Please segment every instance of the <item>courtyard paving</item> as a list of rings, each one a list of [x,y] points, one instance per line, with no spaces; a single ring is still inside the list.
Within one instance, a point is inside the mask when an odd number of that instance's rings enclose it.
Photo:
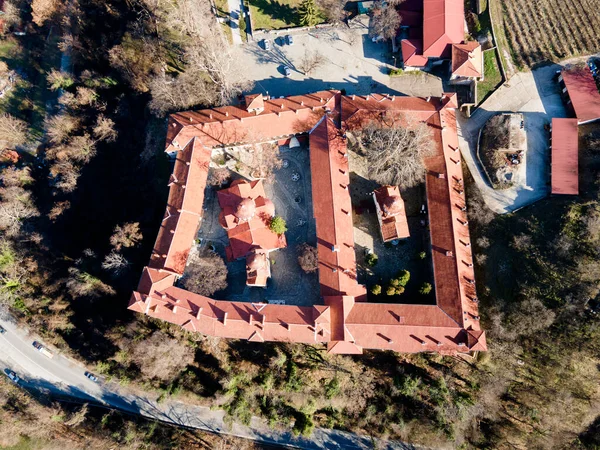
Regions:
[[[296,95],[326,89],[345,89],[348,94],[365,94],[373,92],[415,96],[438,96],[443,92],[442,81],[439,77],[428,74],[407,74],[397,77],[389,77],[388,72],[395,62],[392,57],[390,44],[385,42],[374,43],[368,35],[368,16],[359,16],[347,25],[299,31],[275,31],[255,33],[253,42],[242,45],[242,64],[245,78],[255,82],[252,92],[260,92],[274,96]],[[309,74],[303,74],[301,61],[307,51],[318,51],[324,58],[324,63]],[[290,46],[285,43],[285,34],[292,34],[295,43]],[[263,46],[263,39],[270,39],[271,49],[267,52]],[[289,67],[292,73],[289,77],[284,77],[283,66]]]
[[[246,286],[245,259],[226,263],[228,268],[228,289],[215,293],[214,298],[238,301],[279,303],[306,306],[321,304],[317,274],[306,274],[298,265],[296,247],[304,242],[316,246],[316,232],[313,212],[308,147],[291,149],[280,146],[280,154],[285,166],[276,171],[273,183],[264,182],[266,195],[274,202],[276,214],[282,217],[286,220],[288,230],[285,234],[288,247],[270,253],[272,276],[266,288]],[[212,246],[224,259],[225,248],[229,243],[226,231],[221,226],[218,221],[220,211],[215,188],[207,185],[205,192],[204,216],[198,235],[200,246]]]

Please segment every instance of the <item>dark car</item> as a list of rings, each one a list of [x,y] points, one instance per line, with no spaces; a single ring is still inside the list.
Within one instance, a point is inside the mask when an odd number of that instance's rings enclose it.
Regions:
[[[93,374],[89,372],[86,371],[85,374],[86,377],[92,381],[97,383],[98,382],[98,378]]]
[[[4,334],[6,331],[1,325],[0,328],[0,334]]]
[[[291,75],[291,71],[289,67],[285,66],[283,66],[283,70],[286,77],[289,77]]]
[[[286,39],[288,45],[293,45],[294,42],[293,37],[292,35],[288,35],[287,34]]]
[[[5,373],[14,383],[18,383],[20,380],[20,379],[16,374],[15,372],[7,369],[5,369]]]

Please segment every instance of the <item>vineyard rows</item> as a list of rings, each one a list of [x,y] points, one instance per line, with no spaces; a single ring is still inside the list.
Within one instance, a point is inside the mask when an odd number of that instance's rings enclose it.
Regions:
[[[521,66],[531,66],[537,63],[548,60],[555,61],[575,56],[600,52],[600,9],[599,0],[500,0],[503,11],[503,23],[506,35],[512,48],[512,52],[516,63]]]

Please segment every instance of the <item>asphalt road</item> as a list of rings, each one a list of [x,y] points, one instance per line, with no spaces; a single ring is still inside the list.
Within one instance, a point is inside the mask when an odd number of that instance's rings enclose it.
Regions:
[[[0,310],[0,324],[7,332],[0,335],[0,371],[12,370],[21,378],[20,385],[24,388],[58,396],[102,405],[175,425],[193,428],[215,433],[231,435],[249,439],[264,443],[306,449],[369,449],[376,448],[381,450],[394,449],[411,450],[417,447],[399,442],[381,441],[337,430],[321,429],[317,428],[309,438],[293,436],[290,430],[274,430],[269,428],[265,421],[254,416],[249,427],[235,423],[231,426],[224,424],[225,412],[169,400],[157,402],[155,394],[143,395],[136,394],[114,383],[101,380],[96,384],[84,376],[85,367],[55,352],[54,357],[50,359],[31,346],[34,340],[42,341],[33,336],[29,336],[25,330],[19,328],[8,315]]]

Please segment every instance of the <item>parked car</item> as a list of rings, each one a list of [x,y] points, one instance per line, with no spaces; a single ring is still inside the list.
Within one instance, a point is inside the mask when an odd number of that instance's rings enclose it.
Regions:
[[[20,380],[20,379],[16,374],[15,372],[7,369],[5,369],[5,373],[14,383],[18,383]]]
[[[44,346],[40,343],[36,341],[34,341],[32,345],[41,353],[45,356],[49,358],[53,358],[54,354]]]
[[[0,334],[4,334],[6,332],[6,328],[5,330],[1,325],[0,328]]]
[[[289,77],[291,75],[291,71],[289,67],[287,66],[283,66],[283,70],[286,77]]]
[[[97,383],[98,382],[98,378],[94,375],[91,373],[86,371],[85,374],[86,377],[92,381]]]
[[[268,39],[264,39],[263,42],[263,46],[266,51],[270,50],[271,47],[270,42]]]
[[[293,45],[294,42],[293,37],[292,35],[288,35],[287,34],[286,39],[288,45]]]

